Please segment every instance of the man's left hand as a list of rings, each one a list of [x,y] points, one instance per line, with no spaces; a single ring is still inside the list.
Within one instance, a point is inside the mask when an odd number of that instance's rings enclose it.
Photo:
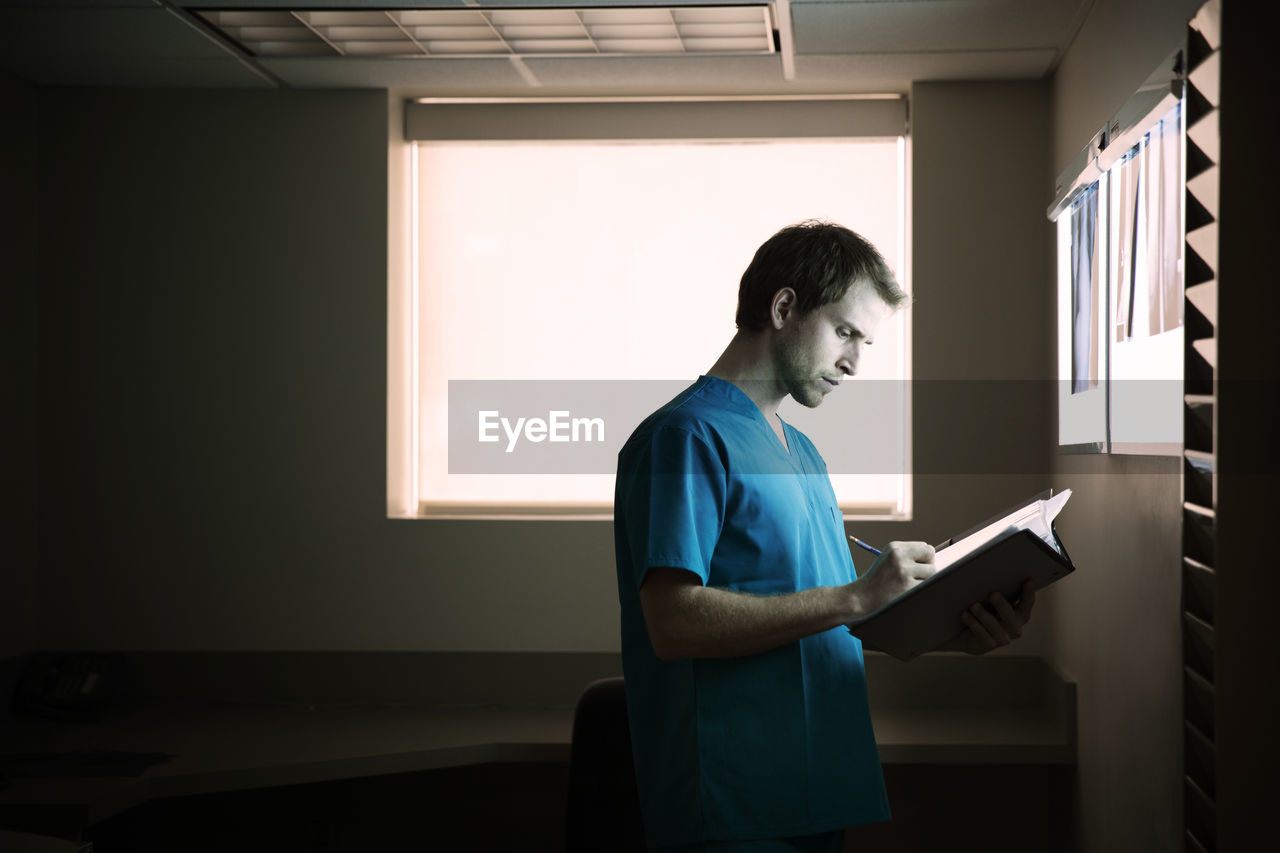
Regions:
[[[1035,598],[1034,590],[1030,581],[1025,581],[1016,604],[1011,604],[1001,593],[993,593],[986,602],[977,602],[960,615],[966,629],[955,639],[943,647],[947,650],[961,651],[975,655],[984,654],[998,647],[1007,645],[1021,636],[1023,628],[1029,621]]]

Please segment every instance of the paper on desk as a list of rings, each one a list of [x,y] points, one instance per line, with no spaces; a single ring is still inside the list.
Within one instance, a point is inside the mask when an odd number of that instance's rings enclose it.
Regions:
[[[935,559],[936,571],[942,571],[1010,530],[1031,530],[1056,551],[1061,551],[1051,530],[1051,524],[1071,495],[1071,489],[1066,489],[1050,498],[1035,501],[996,521],[961,540],[937,552]]]

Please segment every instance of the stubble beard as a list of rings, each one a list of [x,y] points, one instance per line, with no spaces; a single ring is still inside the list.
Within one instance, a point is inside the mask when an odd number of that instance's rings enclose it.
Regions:
[[[825,400],[825,394],[813,387],[814,380],[796,377],[788,379],[787,385],[788,393],[799,403],[808,408],[817,408]]]
[[[801,350],[790,338],[778,342],[774,352],[775,362],[782,385],[786,392],[800,404],[808,408],[816,408],[824,401],[825,393],[817,386],[824,381],[817,374],[809,360],[802,355]]]

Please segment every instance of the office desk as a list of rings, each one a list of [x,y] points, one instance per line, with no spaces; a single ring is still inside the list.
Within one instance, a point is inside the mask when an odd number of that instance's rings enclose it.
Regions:
[[[350,677],[338,691],[331,676],[318,683],[285,685],[275,676],[268,689],[254,689],[243,659],[213,657],[185,663],[179,658],[133,661],[133,694],[98,723],[62,723],[30,718],[11,717],[0,744],[0,753],[108,750],[167,753],[175,756],[138,776],[89,779],[15,779],[0,795],[0,826],[28,830],[32,817],[70,834],[132,807],[153,799],[391,775],[490,763],[568,762],[576,693],[592,679],[615,674],[616,656],[437,659],[417,655],[397,662],[345,656],[338,668],[344,672],[382,671],[393,683],[359,685]],[[1069,764],[1074,762],[1074,688],[1036,658],[929,656],[905,666],[882,656],[867,655],[873,719],[884,764]],[[333,673],[321,659],[304,662],[262,661],[262,672]],[[201,675],[187,686],[171,667]],[[531,701],[520,703],[519,682],[537,683],[525,692]],[[373,698],[333,700],[343,691]],[[436,674],[428,686],[418,683],[424,671]],[[409,698],[393,702],[387,694],[397,692]],[[234,701],[216,697],[218,693],[243,697]],[[307,701],[306,695],[323,695],[327,700]],[[462,702],[440,701],[453,694]]]

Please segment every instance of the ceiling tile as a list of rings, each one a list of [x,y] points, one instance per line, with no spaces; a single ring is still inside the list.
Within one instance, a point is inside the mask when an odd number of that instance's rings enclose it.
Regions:
[[[222,88],[276,88],[274,82],[255,73],[248,67],[233,59],[211,60],[140,59],[128,57],[46,57],[27,57],[2,61],[6,68],[28,82],[45,86],[170,87]]]
[[[338,62],[325,58],[272,58],[260,58],[259,64],[290,85],[301,88],[330,87],[379,88],[408,88],[419,87],[452,93],[490,90],[521,91],[529,87],[515,68],[506,57],[444,59],[437,61],[416,59],[406,60],[379,58],[345,58]]]
[[[0,7],[0,62],[19,57],[62,57],[73,59],[118,57],[135,59],[156,58],[191,60],[214,60],[231,58],[226,49],[167,10],[154,6],[148,9],[136,8],[119,9],[50,7],[34,8]]]
[[[776,54],[749,56],[616,57],[604,63],[590,58],[527,58],[524,62],[539,82],[548,87],[582,87],[587,80],[593,88],[611,88],[619,91],[653,89],[664,93],[725,91],[782,82],[780,57]]]
[[[297,9],[320,10],[328,9],[347,10],[364,8],[385,9],[420,9],[426,6],[432,8],[464,8],[475,4],[461,0],[385,0],[313,0],[291,5]],[[258,8],[290,8],[291,4],[277,0],[176,0],[176,5],[186,9],[235,9]],[[553,2],[537,4],[509,3],[493,3],[485,5],[557,5]]]
[[[155,9],[158,4],[155,0],[3,0],[3,7],[32,8],[91,8],[95,7],[106,8],[140,8]]]
[[[1029,2],[1025,0],[951,0],[947,2],[908,0],[901,2],[839,2],[793,2],[791,6],[796,54],[839,54],[1028,49],[1064,47],[1071,34],[1071,24],[1080,0]]]
[[[882,91],[906,94],[911,81],[992,80],[1040,79],[1046,74],[1056,54],[1054,50],[1024,50],[922,55],[890,54],[796,56],[796,77],[807,85],[818,86],[856,79],[864,91]]]
[[[407,87],[460,95],[525,94],[572,90],[620,94],[720,93],[809,91],[902,92],[916,79],[1009,79],[1043,77],[1092,0],[840,0],[791,0],[796,44],[795,80],[783,81],[779,55],[592,58],[529,57],[521,69],[502,57],[440,60],[290,56],[256,60],[257,66],[216,34],[203,32],[154,0],[0,0],[0,66],[32,82],[54,85],[186,86],[237,87],[269,85],[271,74],[296,87]],[[589,25],[613,26],[623,21],[669,25],[672,15],[645,7],[699,5],[689,0],[606,0]],[[305,9],[319,11],[422,8],[422,0],[306,0]],[[473,53],[477,43],[469,35],[416,30],[435,25],[427,12],[412,36]],[[175,0],[182,8],[282,8],[276,0]],[[479,0],[479,8],[581,7],[581,0]],[[657,31],[628,35],[609,29],[598,37],[624,39],[624,46],[647,49],[664,36]],[[463,0],[429,0],[432,8],[454,12],[478,5]],[[694,25],[680,25],[682,38],[708,38]],[[700,9],[677,9],[680,20],[704,14]],[[373,39],[366,47],[381,51],[386,43]]]

